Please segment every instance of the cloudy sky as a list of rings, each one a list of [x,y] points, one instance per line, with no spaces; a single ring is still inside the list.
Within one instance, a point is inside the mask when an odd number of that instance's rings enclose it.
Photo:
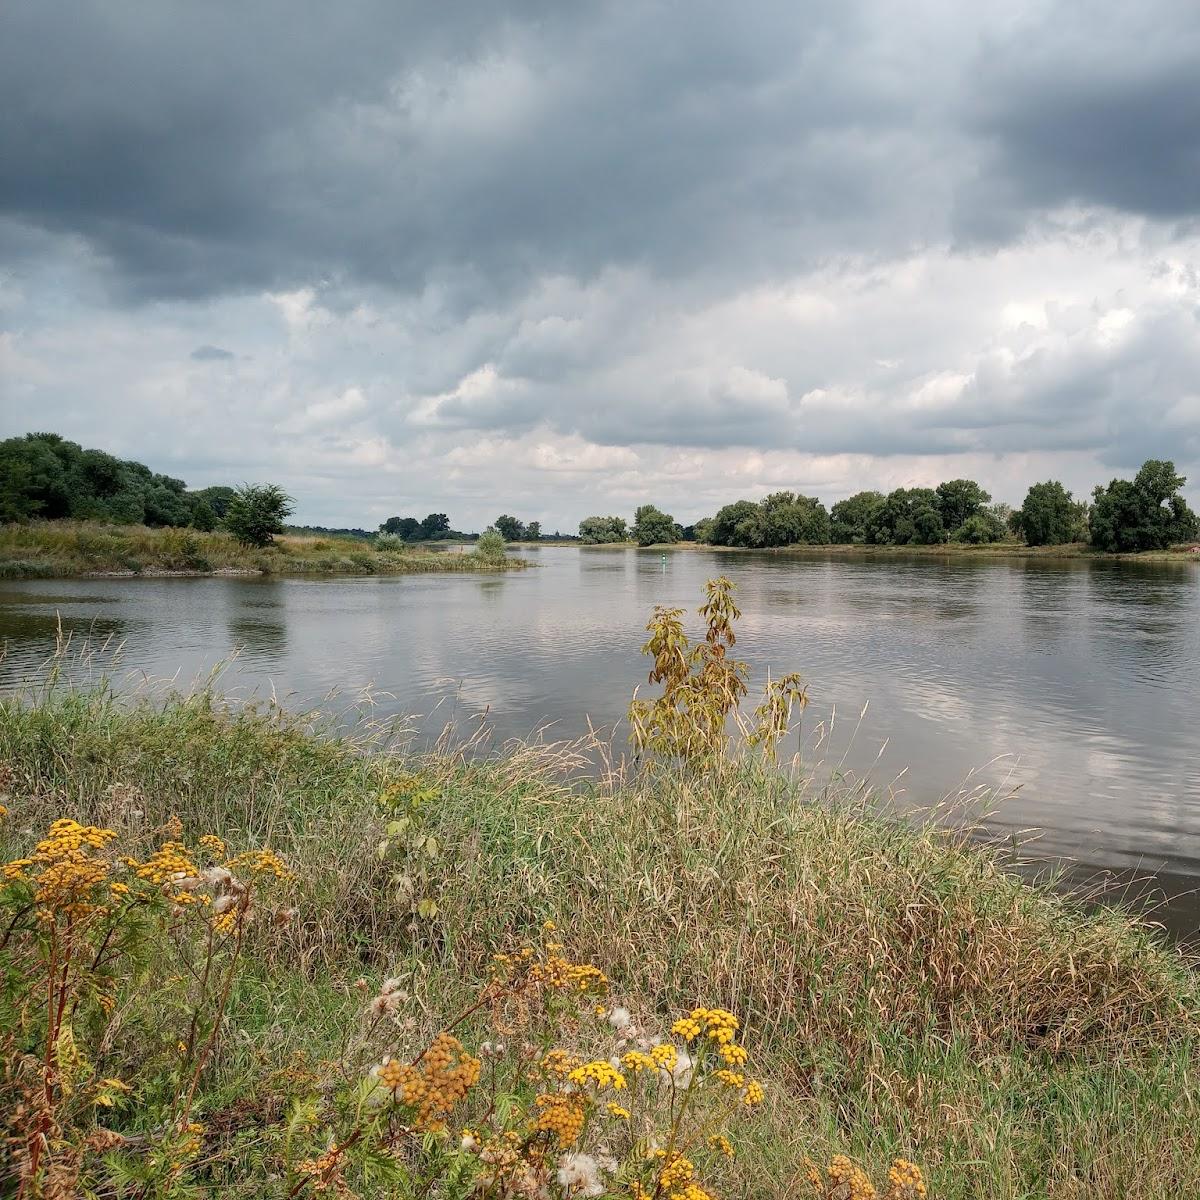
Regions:
[[[48,428],[201,484],[249,479],[282,481],[311,523],[375,525],[389,514],[446,510],[458,527],[479,527],[503,510],[567,530],[583,516],[656,501],[687,523],[733,499],[790,487],[834,500],[868,485],[886,489],[968,475],[1014,503],[1034,480],[1057,476],[1080,493],[1153,457],[1174,457],[1200,497],[1200,9],[1195,0],[852,1],[371,3],[6,0],[0,12],[0,435]]]

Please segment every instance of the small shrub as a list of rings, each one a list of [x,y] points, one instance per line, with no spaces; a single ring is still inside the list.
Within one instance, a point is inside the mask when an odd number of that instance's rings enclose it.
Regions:
[[[489,563],[499,563],[505,558],[506,542],[502,535],[494,527],[490,527],[479,536],[474,552],[475,556]]]

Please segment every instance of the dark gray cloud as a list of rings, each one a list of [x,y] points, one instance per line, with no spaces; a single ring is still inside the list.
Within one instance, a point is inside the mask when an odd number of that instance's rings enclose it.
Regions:
[[[200,362],[219,361],[227,361],[236,358],[233,353],[221,347],[206,344],[198,347],[191,352],[189,356],[191,360]]]

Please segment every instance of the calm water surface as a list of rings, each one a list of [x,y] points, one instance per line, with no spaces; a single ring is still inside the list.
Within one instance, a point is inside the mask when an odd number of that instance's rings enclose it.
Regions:
[[[239,651],[221,685],[240,693],[274,694],[290,705],[325,703],[339,712],[363,689],[373,690],[376,715],[424,713],[429,730],[454,717],[464,729],[483,712],[498,739],[527,736],[550,723],[553,738],[614,726],[647,668],[638,651],[649,609],[658,602],[696,608],[705,579],[722,572],[734,578],[743,612],[738,647],[757,673],[802,670],[813,698],[804,720],[805,752],[895,787],[901,803],[921,807],[982,783],[1008,795],[988,824],[997,836],[1037,828],[1039,852],[1091,867],[1158,873],[1178,893],[1200,878],[1200,567],[1190,564],[1117,564],[1082,561],[858,558],[617,550],[548,547],[528,554],[541,569],[503,576],[444,575],[326,580],[142,579],[0,582],[0,687],[12,688],[36,671],[54,647],[56,628],[98,642],[109,636],[123,644],[118,679],[177,676],[186,683]]]

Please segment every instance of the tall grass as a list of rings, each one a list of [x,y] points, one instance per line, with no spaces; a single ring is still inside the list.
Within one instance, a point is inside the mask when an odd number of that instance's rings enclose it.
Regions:
[[[390,545],[377,550],[369,543],[341,538],[304,535],[282,535],[266,550],[243,546],[229,533],[70,521],[44,521],[0,526],[0,578],[33,578],[96,574],[256,573],[265,574],[376,574],[502,570],[525,565],[512,558],[491,562],[469,554],[454,554]]]
[[[926,1166],[932,1195],[950,1200],[1051,1197],[1055,1200],[1128,1200],[1200,1195],[1200,986],[1192,963],[1119,911],[1088,912],[1071,899],[1008,877],[987,854],[936,831],[874,817],[859,798],[747,764],[576,779],[584,747],[515,745],[483,762],[453,753],[401,754],[377,731],[341,738],[275,709],[233,711],[209,695],[121,703],[103,691],[47,691],[33,703],[0,703],[0,751],[12,813],[2,833],[4,855],[15,855],[50,818],[65,815],[126,831],[162,826],[177,815],[188,835],[218,831],[231,842],[272,845],[293,864],[301,880],[301,914],[230,1001],[229,1026],[204,1096],[210,1128],[228,1120],[295,1055],[335,1054],[358,1004],[352,982],[365,972],[411,973],[420,1021],[456,1008],[487,973],[489,952],[555,921],[639,1008],[663,1016],[701,1002],[736,1010],[772,1087],[744,1150],[721,1182],[724,1196],[794,1196],[805,1158],[849,1153],[878,1173],[899,1153]],[[415,817],[437,852],[401,867],[380,851],[390,814],[379,800],[397,780],[425,799]],[[413,897],[427,891],[437,907],[431,919],[417,914]]]

